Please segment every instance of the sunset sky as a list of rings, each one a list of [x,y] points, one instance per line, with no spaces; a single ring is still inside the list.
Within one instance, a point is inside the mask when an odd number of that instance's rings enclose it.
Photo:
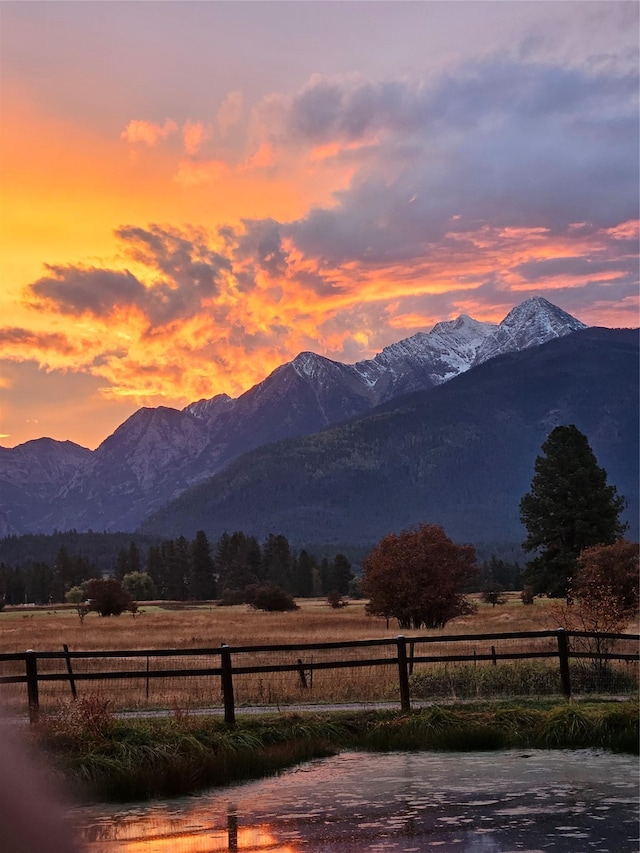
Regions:
[[[514,305],[539,293],[589,325],[638,326],[638,2],[601,2],[457,2],[271,2],[6,2],[0,2],[0,274],[0,443],[8,447],[42,435],[95,447],[140,406],[178,406],[223,392],[236,396],[304,349],[347,363],[371,357],[386,345],[464,313],[481,320],[500,321]]]

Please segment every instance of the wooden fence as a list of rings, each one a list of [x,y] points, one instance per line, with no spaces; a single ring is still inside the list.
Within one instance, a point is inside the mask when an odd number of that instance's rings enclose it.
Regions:
[[[572,694],[570,659],[588,659],[600,667],[608,667],[611,660],[638,665],[640,635],[604,634],[559,630],[553,631],[414,637],[358,641],[230,647],[224,644],[219,648],[111,651],[70,651],[66,645],[58,652],[28,650],[20,653],[0,654],[0,685],[26,685],[26,698],[31,721],[36,721],[41,705],[41,692],[54,682],[68,690],[72,698],[77,699],[79,683],[138,680],[148,701],[152,682],[164,679],[205,679],[210,686],[212,678],[218,686],[226,724],[234,725],[237,705],[235,685],[241,677],[292,673],[299,692],[313,689],[314,676],[327,671],[385,668],[386,672],[394,672],[395,696],[403,712],[411,709],[411,676],[435,664],[455,665],[466,664],[497,666],[499,662],[550,659],[557,663],[562,694],[569,699]],[[179,668],[162,664],[186,658],[197,659],[198,665]],[[103,662],[100,669],[92,668],[97,660]],[[111,661],[117,668],[109,668],[105,661]],[[130,668],[122,668],[126,659]]]

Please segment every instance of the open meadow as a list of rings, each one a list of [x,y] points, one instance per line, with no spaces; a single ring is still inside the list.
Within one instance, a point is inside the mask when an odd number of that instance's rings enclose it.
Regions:
[[[407,636],[548,630],[558,627],[554,618],[554,602],[538,598],[532,606],[523,606],[518,594],[513,593],[505,604],[494,607],[479,602],[476,614],[452,620],[442,631],[398,629],[396,623],[365,613],[365,600],[353,600],[344,608],[332,608],[325,598],[298,599],[299,610],[275,614],[257,611],[246,605],[222,607],[211,604],[194,605],[142,604],[135,618],[127,612],[118,617],[101,617],[95,613],[88,614],[82,622],[73,608],[8,608],[0,614],[0,652],[20,652],[30,649],[41,651],[58,651],[65,642],[73,651],[110,650],[215,648],[224,643],[232,646],[286,643],[315,643],[390,638],[402,633]]]
[[[101,617],[91,612],[81,621],[74,608],[34,609],[8,608],[0,614],[0,653],[61,652],[65,644],[71,652],[95,652],[172,650],[183,653],[161,657],[150,655],[84,659],[73,658],[71,662],[79,696],[98,696],[114,709],[222,707],[221,677],[207,673],[185,676],[169,675],[177,670],[213,669],[220,666],[219,647],[288,645],[380,640],[393,640],[399,633],[411,638],[541,631],[551,631],[558,627],[557,603],[543,598],[526,607],[514,592],[504,604],[495,607],[478,601],[476,613],[450,621],[443,630],[399,630],[395,622],[367,615],[365,600],[350,601],[346,607],[332,608],[325,599],[301,599],[298,610],[281,613],[260,612],[245,606],[144,604],[135,617],[127,612],[118,617]],[[350,649],[330,649],[233,652],[233,666],[300,666],[300,671],[234,674],[235,705],[287,705],[301,703],[397,701],[399,693],[396,643]],[[557,652],[557,640],[553,637],[532,641],[528,639],[446,642],[416,644],[416,655],[478,655],[478,671],[490,666],[489,653]],[[40,706],[46,710],[70,699],[70,680],[40,681]],[[0,698],[10,709],[26,711],[26,685],[4,684],[0,686]],[[339,669],[321,668],[329,662],[373,659],[390,659],[389,664],[351,666]],[[67,673],[65,660],[38,660],[38,674]],[[81,675],[91,672],[138,672],[137,676],[84,681]],[[24,675],[24,661],[0,662],[0,676]],[[445,674],[448,682],[450,672],[460,676],[460,664],[452,663]],[[547,666],[557,676],[557,660],[532,665]],[[423,673],[426,665],[416,664],[416,677]],[[454,699],[461,688],[451,686],[450,694]],[[214,650],[212,654],[196,654],[194,650]],[[637,621],[628,630],[637,633]],[[508,662],[499,666],[514,669]]]

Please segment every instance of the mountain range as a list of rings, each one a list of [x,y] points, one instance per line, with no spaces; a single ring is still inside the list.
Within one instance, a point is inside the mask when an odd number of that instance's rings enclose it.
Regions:
[[[439,323],[428,333],[420,333],[387,347],[373,359],[348,365],[311,353],[302,353],[236,399],[223,395],[192,403],[181,411],[165,407],[139,409],[94,451],[70,443],[41,438],[12,448],[0,448],[0,533],[49,532],[54,529],[133,530],[145,522],[149,529],[166,517],[162,508],[181,506],[196,487],[226,488],[233,472],[248,464],[245,474],[252,480],[251,466],[262,469],[262,460],[284,451],[283,469],[287,469],[287,454],[299,452],[270,444],[317,434],[321,444],[326,440],[326,428],[343,422],[347,431],[371,414],[372,423],[388,416],[388,407],[416,392],[431,402],[455,380],[471,396],[486,367],[508,353],[530,354],[552,341],[584,335],[585,325],[539,296],[515,307],[499,325],[478,322],[464,315],[453,321]],[[314,532],[306,521],[304,537],[325,538],[329,532],[323,522]],[[234,517],[232,528],[249,530],[253,518]],[[211,530],[224,515],[219,513],[201,528]],[[284,516],[277,530],[301,538],[286,528]],[[408,412],[396,406],[398,417],[410,420]],[[454,433],[462,427],[452,421],[448,428]],[[385,459],[370,463],[385,468]]]
[[[540,447],[554,426],[573,423],[586,435],[600,465],[607,471],[608,479],[629,502],[624,516],[632,538],[638,538],[638,349],[638,331],[591,328],[528,349],[499,356],[433,389],[399,397],[363,416],[313,434],[263,447],[245,454],[208,481],[188,491],[147,520],[142,527],[144,534],[193,536],[201,528],[213,537],[239,528],[262,539],[271,531],[285,531],[294,543],[308,547],[345,544],[369,547],[390,531],[396,532],[423,522],[441,524],[456,541],[470,541],[486,553],[492,545],[522,543],[526,533],[519,520],[519,500],[529,489]]]

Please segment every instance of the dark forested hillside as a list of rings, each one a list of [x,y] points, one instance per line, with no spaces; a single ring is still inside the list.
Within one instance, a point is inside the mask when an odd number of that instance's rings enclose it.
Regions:
[[[143,525],[144,533],[191,536],[200,528],[212,536],[238,528],[262,538],[274,530],[282,531],[294,542],[371,544],[386,533],[424,522],[442,524],[453,539],[477,543],[522,541],[525,533],[519,521],[519,501],[530,485],[535,458],[550,430],[560,424],[573,423],[586,434],[599,462],[630,505],[624,517],[630,522],[630,535],[638,537],[638,331],[629,330],[587,329],[535,348],[493,359],[433,390],[399,398],[368,415],[304,438],[275,444],[246,454],[217,476],[181,496]]]
[[[39,562],[53,565],[60,549],[64,547],[69,553],[86,558],[102,572],[111,572],[115,566],[118,554],[123,549],[127,549],[133,541],[142,552],[160,541],[160,537],[128,533],[79,532],[74,530],[49,534],[38,534],[10,535],[0,539],[0,563],[9,566]]]

